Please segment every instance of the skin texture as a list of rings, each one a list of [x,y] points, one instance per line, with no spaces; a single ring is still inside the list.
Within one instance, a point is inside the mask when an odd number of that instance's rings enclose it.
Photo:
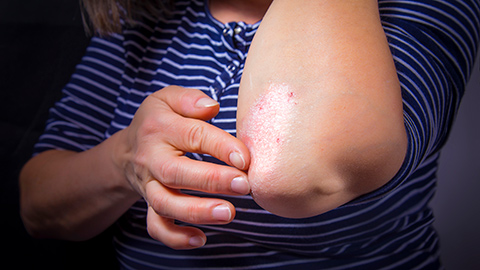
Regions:
[[[248,172],[253,197],[259,205],[277,215],[293,218],[309,217],[323,213],[339,206],[361,195],[379,188],[390,180],[401,166],[405,155],[407,142],[403,121],[403,112],[400,88],[392,58],[379,18],[377,2],[368,0],[318,1],[299,0],[295,1],[275,0],[263,20],[251,46],[240,86],[237,116],[237,135],[248,146],[252,156],[252,163]]]
[[[249,24],[254,24],[261,20],[264,15],[271,4],[272,0],[244,0],[240,1],[236,0],[210,0],[209,5],[211,13],[216,19],[223,23],[226,23],[234,21],[242,21]]]
[[[58,150],[47,151],[32,158],[24,167],[20,175],[21,215],[27,229],[33,236],[77,240],[87,239],[96,235],[112,224],[137,200],[143,197],[148,202],[147,229],[152,237],[175,249],[191,249],[204,245],[207,236],[197,228],[175,226],[174,219],[195,224],[227,224],[235,217],[235,207],[225,200],[187,196],[178,190],[185,189],[233,195],[252,193],[259,204],[271,212],[288,217],[304,217],[323,213],[359,195],[379,187],[391,178],[402,162],[406,145],[399,86],[389,50],[378,18],[377,1],[355,0],[294,1],[275,0],[262,23],[250,50],[240,89],[238,108],[238,134],[248,145],[206,122],[218,113],[219,105],[198,90],[169,86],[154,93],[143,102],[129,126],[93,148],[80,153]],[[211,14],[223,22],[232,20],[259,21],[263,13],[248,8],[252,1],[223,1],[211,0]],[[270,141],[255,135],[266,131],[259,124],[271,118],[281,136],[281,146],[263,154],[256,149],[267,149]],[[190,160],[183,155],[186,151],[209,154],[231,165],[225,166]],[[250,168],[250,151],[259,157]],[[265,10],[267,1],[259,0],[258,4]],[[275,155],[273,167],[266,162]],[[291,112],[286,116],[278,105]],[[263,103],[265,115],[258,113]],[[290,108],[289,97],[296,104]]]
[[[74,240],[83,240],[94,236],[112,224],[137,200],[143,197],[149,205],[147,217],[148,231],[152,237],[175,249],[189,249],[201,246],[207,241],[204,233],[197,228],[174,225],[173,221],[178,220],[195,224],[226,224],[235,217],[235,208],[230,202],[217,199],[200,198],[183,194],[179,189],[188,189],[214,193],[237,195],[250,193],[244,170],[249,167],[249,153],[244,144],[226,132],[204,122],[216,115],[219,109],[218,104],[199,90],[170,86],[154,93],[142,103],[129,126],[90,150],[78,153],[69,151],[53,150],[42,153],[31,159],[22,169],[20,180],[22,218],[27,229],[33,236]],[[207,153],[233,166],[225,166],[191,160],[182,155],[187,152]]]
[[[20,177],[21,215],[27,230],[35,237],[83,240],[95,236],[113,223],[137,200],[143,197],[149,204],[147,216],[147,230],[153,238],[174,249],[190,249],[204,246],[207,236],[200,230],[193,227],[175,225],[174,220],[197,224],[227,224],[235,217],[235,207],[230,203],[223,200],[187,196],[178,190],[185,189],[197,190],[209,193],[220,193],[232,195],[248,194],[250,189],[246,174],[250,161],[249,151],[243,143],[229,134],[205,122],[215,116],[219,110],[218,104],[198,90],[169,86],[154,93],[142,103],[130,125],[92,149],[80,153],[58,150],[47,151],[32,158],[23,168]],[[211,14],[222,22],[237,20],[256,22],[260,20],[271,1],[259,0],[238,1],[226,0],[211,0]],[[204,162],[193,161],[183,156],[185,152],[208,153],[232,166],[222,166]]]
[[[249,177],[255,179],[265,179],[274,175],[279,169],[278,167],[281,162],[277,159],[288,153],[282,153],[286,145],[292,140],[294,135],[290,132],[292,124],[295,120],[296,116],[296,107],[297,103],[295,94],[291,91],[287,85],[280,85],[272,84],[264,94],[253,105],[250,112],[245,120],[248,127],[246,131],[240,138],[252,152],[250,152],[253,162],[249,171]],[[255,197],[255,193],[251,194]]]

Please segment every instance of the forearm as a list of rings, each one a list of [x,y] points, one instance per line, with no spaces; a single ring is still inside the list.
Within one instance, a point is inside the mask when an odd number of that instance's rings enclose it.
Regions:
[[[83,240],[94,236],[108,227],[138,199],[139,195],[133,191],[115,163],[112,156],[117,134],[90,150],[78,153],[69,151],[53,150],[42,153],[35,157],[26,164],[22,170],[20,178],[21,204],[21,210],[22,218],[28,231],[36,237],[49,237],[73,240]]]
[[[252,163],[249,173],[254,198],[266,209],[283,216],[300,217],[316,215],[337,207],[360,195],[376,189],[387,182],[399,170],[405,154],[406,140],[403,122],[401,92],[386,38],[380,23],[376,1],[297,1],[275,0],[263,21],[250,50],[240,88],[237,119],[239,136],[252,151]]]

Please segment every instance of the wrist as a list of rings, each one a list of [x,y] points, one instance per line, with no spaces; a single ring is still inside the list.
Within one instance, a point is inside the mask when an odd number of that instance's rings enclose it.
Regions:
[[[137,199],[141,197],[140,196],[129,180],[128,175],[128,171],[130,156],[130,149],[127,142],[127,135],[128,131],[125,129],[118,132],[114,134],[108,139],[104,141],[105,147],[108,148],[107,153],[109,153],[108,159],[109,161],[112,180],[112,188],[120,191],[128,195]]]

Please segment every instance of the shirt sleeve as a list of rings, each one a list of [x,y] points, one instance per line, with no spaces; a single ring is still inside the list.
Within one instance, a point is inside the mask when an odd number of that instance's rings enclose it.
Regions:
[[[57,149],[77,151],[83,151],[91,148],[105,139],[105,133],[113,117],[125,63],[124,57],[123,38],[119,35],[113,35],[105,39],[93,37],[81,62],[77,65],[76,69],[69,82],[62,91],[62,98],[50,110],[45,130],[35,146],[34,155],[50,149]]]
[[[474,0],[462,1],[438,1],[424,0],[420,1],[380,0],[379,7],[382,21],[396,66],[398,76],[401,86],[404,108],[404,119],[408,140],[408,147],[406,156],[402,167],[394,178],[381,188],[360,198],[355,202],[366,201],[383,196],[406,181],[431,157],[438,153],[445,142],[459,106],[474,63],[479,42],[479,28],[480,6],[479,2]]]

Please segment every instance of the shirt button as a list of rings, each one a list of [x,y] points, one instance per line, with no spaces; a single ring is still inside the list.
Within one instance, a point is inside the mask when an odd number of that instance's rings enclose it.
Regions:
[[[223,30],[223,34],[224,36],[228,36],[229,28],[230,27],[225,27]]]
[[[238,26],[234,28],[234,33],[238,35],[239,34],[244,30],[239,26]]]
[[[236,69],[236,65],[232,63],[233,64],[230,64],[227,68],[228,70],[232,72]]]

